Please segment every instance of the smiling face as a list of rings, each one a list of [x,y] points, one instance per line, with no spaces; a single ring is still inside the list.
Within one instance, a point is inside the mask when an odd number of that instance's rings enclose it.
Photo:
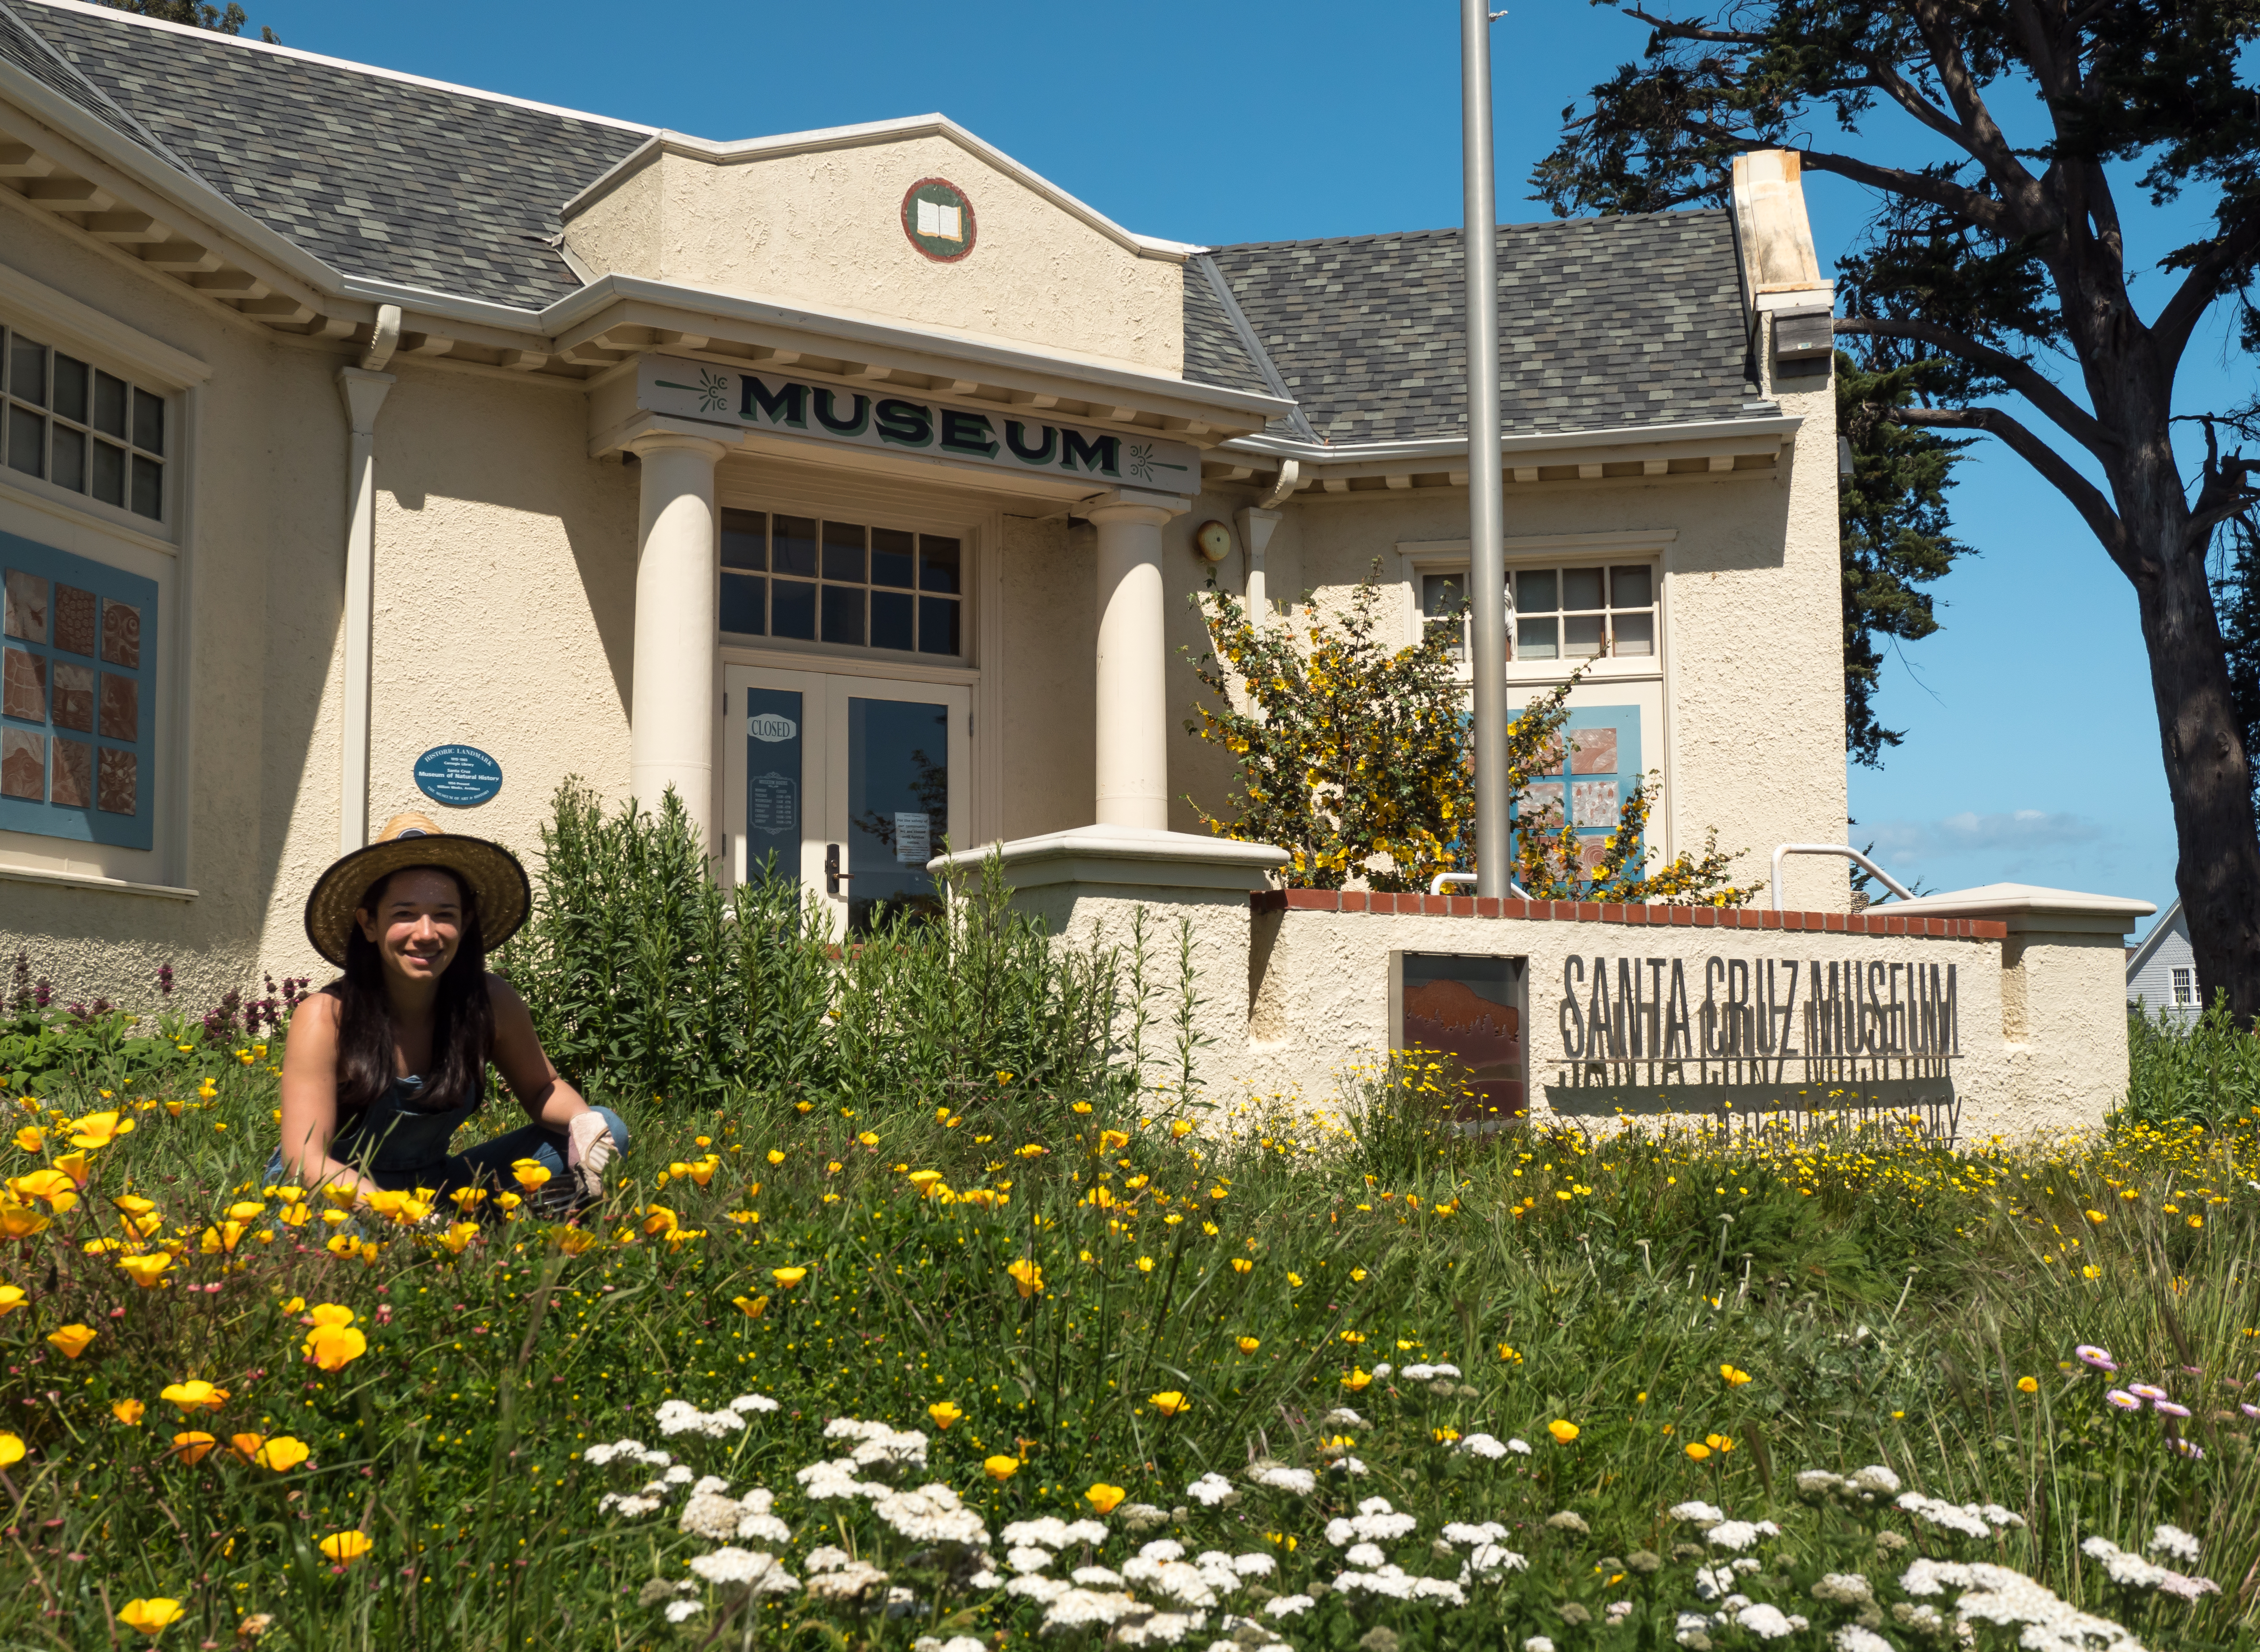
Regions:
[[[388,983],[429,988],[446,972],[458,951],[467,915],[462,890],[452,874],[429,868],[413,868],[395,874],[373,893],[372,903],[356,912],[356,920],[364,936],[376,946]]]

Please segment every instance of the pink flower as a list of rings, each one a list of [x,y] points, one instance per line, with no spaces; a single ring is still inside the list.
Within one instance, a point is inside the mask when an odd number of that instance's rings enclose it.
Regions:
[[[2142,1402],[2132,1393],[2118,1389],[2108,1390],[2106,1396],[2107,1403],[2119,1409],[2139,1412],[2142,1407]]]
[[[2079,1345],[2075,1349],[2075,1357],[2092,1368],[2106,1372],[2113,1372],[2119,1368],[2106,1349],[2092,1345]]]
[[[2189,1408],[2166,1399],[2157,1399],[2153,1402],[2153,1409],[2162,1414],[2179,1419],[2186,1419],[2192,1415]]]
[[[2177,1436],[2171,1439],[2168,1443],[2178,1455],[2192,1460],[2203,1460],[2206,1455],[2202,1448],[2194,1442],[2181,1437]]]
[[[2249,1418],[2260,1420],[2260,1407],[2248,1403],[2240,1403],[2239,1410]]]
[[[2166,1391],[2155,1385],[2137,1383],[2128,1384],[2128,1391],[2141,1398],[2154,1401],[2164,1400],[2168,1398]]]

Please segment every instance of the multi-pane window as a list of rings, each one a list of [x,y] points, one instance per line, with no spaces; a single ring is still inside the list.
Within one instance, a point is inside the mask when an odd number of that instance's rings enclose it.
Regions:
[[[2180,967],[2171,969],[2172,1002],[2176,1007],[2190,1007],[2194,1005],[2196,998],[2193,968]]]
[[[1513,576],[1515,620],[1514,658],[1524,661],[1584,659],[1606,654],[1620,657],[1650,656],[1656,653],[1656,580],[1653,564],[1607,566],[1517,568]]]
[[[168,432],[165,398],[12,329],[0,328],[0,442],[7,468],[154,520],[162,520]]]
[[[1448,633],[1449,657],[1457,660],[1464,657],[1467,645],[1468,604],[1468,577],[1464,571],[1424,574],[1421,578],[1421,611],[1424,637],[1441,629]]]
[[[153,847],[157,587],[154,582],[6,533],[0,535],[0,829],[141,848]]]
[[[962,654],[963,554],[958,538],[768,512],[726,509],[721,511],[719,629],[726,634],[811,641],[954,657]]]

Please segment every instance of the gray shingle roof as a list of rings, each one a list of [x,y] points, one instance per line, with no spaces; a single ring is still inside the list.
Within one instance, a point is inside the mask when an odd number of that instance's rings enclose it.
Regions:
[[[1732,225],[1727,212],[1714,210],[1503,226],[1498,231],[1503,426],[1510,433],[1647,425],[1736,416],[1747,396],[1744,325]],[[1326,441],[1343,443],[1463,434],[1466,418],[1461,232],[1449,230],[1218,247],[1212,255],[1284,382]],[[1200,377],[1188,338],[1187,375]]]
[[[269,50],[209,32],[151,27],[121,14],[70,10],[34,0],[0,0],[0,54],[139,143],[195,173],[270,227],[343,272],[528,308],[547,306],[581,285],[552,246],[560,206],[644,141],[645,131]],[[1460,235],[1457,229],[1219,247],[1184,266],[1184,375],[1205,384],[1294,397],[1300,414],[1272,424],[1275,433],[1341,444],[1462,434],[1465,421]],[[1724,211],[1708,211],[1502,227],[1498,232],[1504,420],[1510,433],[1632,426],[1734,416],[1746,396],[1745,339],[1732,225]]]
[[[217,34],[179,32],[16,0],[15,17],[32,25],[85,79],[242,209],[342,272],[536,309],[578,290],[580,283],[546,239],[557,232],[557,208],[643,141],[643,132],[255,48]],[[68,86],[55,87],[142,142],[138,134]]]

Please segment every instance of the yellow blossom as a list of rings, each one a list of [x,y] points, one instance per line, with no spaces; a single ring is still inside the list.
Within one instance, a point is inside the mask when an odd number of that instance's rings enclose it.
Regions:
[[[201,1431],[184,1431],[174,1435],[174,1453],[184,1465],[193,1467],[203,1460],[218,1443],[211,1434]]]
[[[1190,1410],[1190,1403],[1185,1395],[1177,1391],[1166,1391],[1150,1395],[1151,1403],[1165,1418],[1173,1418]]]
[[[984,1472],[992,1480],[1002,1483],[1012,1478],[1020,1466],[1019,1459],[999,1455],[988,1456],[983,1462]]]
[[[367,1341],[362,1331],[352,1327],[318,1323],[301,1345],[305,1358],[325,1372],[336,1372],[367,1352]]]
[[[97,1338],[97,1334],[94,1328],[82,1324],[65,1325],[48,1335],[46,1340],[69,1359],[77,1359]]]
[[[1720,1369],[1720,1375],[1729,1386],[1740,1386],[1752,1380],[1748,1372],[1738,1369],[1730,1364],[1722,1364]]]
[[[119,1257],[117,1265],[131,1277],[138,1286],[145,1289],[153,1288],[161,1284],[163,1274],[172,1266],[173,1257],[160,1252],[149,1255]]]
[[[1101,1482],[1091,1485],[1084,1495],[1098,1513],[1104,1515],[1110,1513],[1123,1501],[1127,1495],[1126,1489]]]
[[[1261,1346],[1260,1340],[1252,1336],[1242,1336],[1237,1339],[1236,1345],[1241,1352],[1245,1355],[1251,1355],[1256,1352]]]
[[[229,1391],[202,1379],[191,1379],[181,1383],[168,1385],[161,1391],[161,1399],[175,1405],[185,1415],[199,1409],[218,1411],[229,1398]]]
[[[25,1455],[26,1446],[20,1437],[10,1432],[0,1432],[0,1469],[10,1467],[21,1461]]]
[[[335,1563],[349,1564],[367,1553],[373,1545],[372,1541],[366,1534],[357,1530],[347,1530],[333,1534],[323,1539],[318,1546],[321,1553]]]
[[[779,1288],[789,1291],[797,1287],[806,1278],[809,1269],[803,1266],[790,1266],[771,1269],[772,1276]]]
[[[108,1147],[118,1137],[131,1132],[136,1126],[133,1120],[117,1111],[106,1111],[90,1114],[68,1124],[71,1145],[82,1149],[97,1149]]]
[[[747,1319],[758,1319],[763,1314],[769,1305],[770,1298],[765,1294],[752,1298],[740,1296],[733,1298],[733,1303]]]
[[[951,1401],[940,1401],[927,1406],[927,1413],[940,1430],[946,1431],[955,1422],[962,1419],[964,1412]]]
[[[1556,1420],[1548,1425],[1548,1432],[1557,1442],[1566,1445],[1575,1441],[1580,1434],[1579,1426],[1563,1420]]]
[[[1014,1282],[1020,1298],[1026,1299],[1041,1293],[1046,1289],[1041,1267],[1031,1260],[1023,1258],[1010,1263],[1005,1270]]]
[[[186,1608],[179,1600],[163,1597],[131,1598],[117,1613],[118,1621],[139,1634],[155,1638],[166,1627],[185,1615]]]

